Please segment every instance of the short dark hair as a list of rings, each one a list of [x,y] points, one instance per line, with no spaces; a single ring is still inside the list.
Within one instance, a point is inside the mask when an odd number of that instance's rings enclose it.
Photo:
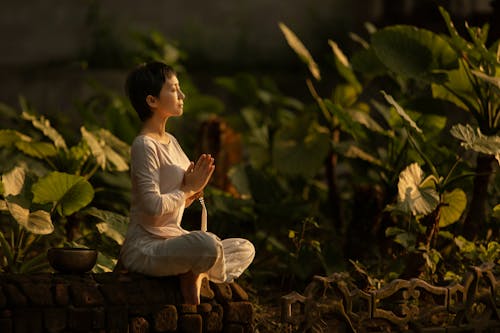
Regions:
[[[146,97],[150,95],[158,97],[164,83],[168,79],[177,74],[175,70],[170,66],[158,61],[143,63],[132,70],[129,74],[126,80],[125,87],[126,93],[131,103],[141,120],[144,121],[151,117],[152,113],[146,101]]]

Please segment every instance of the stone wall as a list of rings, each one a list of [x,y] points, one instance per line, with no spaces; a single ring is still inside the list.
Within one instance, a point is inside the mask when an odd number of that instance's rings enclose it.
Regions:
[[[128,332],[132,333],[145,332],[253,332],[254,311],[247,294],[238,284],[210,284],[205,280],[202,286],[202,302],[199,306],[183,304],[177,277],[167,277],[157,278],[134,274],[105,273],[79,275],[45,274],[24,275],[20,274],[0,274],[0,333],[71,332]]]

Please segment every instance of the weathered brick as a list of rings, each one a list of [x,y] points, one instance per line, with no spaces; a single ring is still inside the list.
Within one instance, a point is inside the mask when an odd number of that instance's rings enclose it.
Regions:
[[[165,277],[157,278],[161,285],[164,292],[165,304],[178,304],[183,303],[183,298],[180,287],[179,280],[178,276],[171,276]]]
[[[158,310],[158,306],[151,306],[147,304],[140,304],[138,305],[130,305],[128,308],[128,315],[131,317],[137,316],[138,317],[148,317],[153,313]]]
[[[230,286],[226,283],[211,283],[211,286],[214,291],[216,300],[221,303],[225,303],[232,300],[232,291]]]
[[[104,304],[104,299],[97,287],[97,285],[83,284],[76,283],[71,285],[70,286],[70,292],[72,301],[74,305],[78,307],[95,306],[100,306]]]
[[[13,316],[14,330],[15,333],[27,333],[42,332],[42,313],[39,309],[25,308],[19,308],[14,310]]]
[[[5,333],[13,333],[13,323],[12,318],[0,318],[0,332]]]
[[[229,284],[231,288],[232,292],[232,297],[233,301],[248,301],[249,299],[249,297],[247,293],[240,285],[235,282]]]
[[[149,322],[144,318],[142,317],[135,317],[130,320],[129,325],[129,333],[148,333],[150,330]]]
[[[76,308],[72,306],[68,306],[68,321],[67,325],[70,331],[75,332],[90,332],[93,327],[93,315],[94,317],[93,309],[89,308]]]
[[[127,329],[128,325],[128,312],[125,306],[115,307],[108,307],[106,313],[106,330],[109,331],[113,330],[122,331]]]
[[[106,303],[114,305],[122,305],[127,303],[127,295],[125,289],[119,284],[105,284],[107,285],[102,285],[99,287],[101,292],[104,297]]]
[[[178,316],[177,311],[175,306],[171,305],[167,305],[158,311],[154,313],[153,318],[153,324],[155,331],[160,332],[164,332],[173,331],[177,330],[177,326]]]
[[[68,284],[59,282],[58,282],[54,284],[53,288],[54,298],[54,302],[56,305],[63,306],[69,305],[69,288]]]
[[[208,303],[202,303],[198,305],[197,306],[197,312],[200,313],[208,313],[212,311],[212,305]]]
[[[255,331],[255,327],[253,323],[251,324],[247,324],[243,325],[244,331],[244,333],[254,333]]]
[[[200,297],[202,302],[208,302],[214,299],[215,298],[215,294],[213,290],[211,288],[208,279],[203,279],[202,282],[200,292]]]
[[[29,276],[29,280],[33,283],[51,284],[53,280],[53,274],[51,273],[38,273],[36,274],[30,274]]]
[[[106,272],[108,273],[104,273],[92,274],[92,276],[93,280],[97,282],[99,284],[116,284],[118,281],[118,274],[113,272]]]
[[[53,299],[51,289],[51,285],[46,283],[33,283],[22,283],[21,288],[27,297],[31,304],[35,305],[46,306],[53,306]]]
[[[135,283],[128,283],[122,286],[124,287],[126,291],[127,301],[128,304],[137,305],[142,304],[146,304],[147,302],[142,291],[139,286],[139,284],[134,282]]]
[[[0,309],[2,309],[6,307],[7,305],[7,299],[3,290],[2,286],[0,284]]]
[[[143,294],[143,296],[149,304],[165,304],[165,293],[161,283],[158,279],[151,278],[147,278],[140,281],[139,286]]]
[[[201,315],[197,314],[185,314],[179,317],[179,332],[192,333],[201,333],[202,331],[202,319]]]
[[[43,311],[43,317],[44,329],[49,333],[53,333],[62,332],[66,328],[67,322],[67,312],[66,308],[44,308]]]
[[[180,314],[184,314],[197,313],[197,305],[191,304],[178,304],[177,306],[177,310],[179,313]]]
[[[249,302],[228,302],[224,309],[224,319],[226,322],[239,323],[253,323],[253,316],[254,312],[252,304]]]
[[[224,328],[223,333],[244,333],[244,328],[241,324],[227,323]]]
[[[14,328],[13,323],[13,314],[11,310],[7,309],[4,309],[0,311],[0,332],[12,333]]]
[[[204,330],[208,333],[210,333],[221,332],[223,328],[223,309],[221,305],[217,304],[212,304],[212,311],[208,314],[207,318],[204,322],[205,328],[204,326]]]
[[[104,307],[95,307],[97,308],[93,308],[93,312],[92,327],[94,329],[105,329],[106,327],[106,312]]]
[[[13,306],[18,307],[26,306],[27,304],[27,299],[25,295],[13,284],[8,283],[3,286],[5,293],[6,296],[9,304]]]

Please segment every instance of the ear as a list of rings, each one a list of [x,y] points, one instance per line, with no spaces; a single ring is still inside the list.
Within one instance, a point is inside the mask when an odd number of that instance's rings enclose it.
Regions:
[[[146,96],[146,103],[151,107],[156,107],[157,99],[157,98],[151,95],[147,95],[149,96]]]

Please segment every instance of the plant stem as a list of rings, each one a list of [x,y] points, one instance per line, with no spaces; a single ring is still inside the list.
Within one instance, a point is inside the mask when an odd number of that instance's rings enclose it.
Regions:
[[[467,239],[472,240],[477,239],[481,230],[480,227],[485,225],[487,221],[487,210],[488,188],[493,169],[492,168],[492,163],[496,157],[493,156],[480,154],[477,158],[476,171],[476,175],[473,181],[473,190],[472,197],[467,215],[463,225],[463,234]]]

